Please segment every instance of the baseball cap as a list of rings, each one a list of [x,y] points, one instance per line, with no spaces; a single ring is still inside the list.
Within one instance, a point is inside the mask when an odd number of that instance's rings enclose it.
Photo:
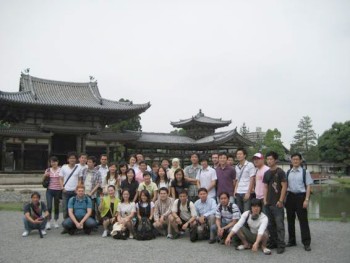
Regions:
[[[265,157],[260,153],[255,153],[253,157],[253,158],[262,159]]]

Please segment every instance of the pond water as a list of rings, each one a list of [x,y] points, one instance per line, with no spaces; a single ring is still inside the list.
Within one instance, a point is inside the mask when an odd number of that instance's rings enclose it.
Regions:
[[[326,185],[313,185],[312,188],[313,193],[311,196],[308,210],[309,218],[315,218],[313,219],[324,218],[341,218],[341,213],[345,211],[348,219],[350,215],[350,189],[338,184],[328,184]]]

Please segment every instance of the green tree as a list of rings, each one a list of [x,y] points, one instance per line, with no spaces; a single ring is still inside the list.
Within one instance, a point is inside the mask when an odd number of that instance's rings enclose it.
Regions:
[[[263,141],[262,146],[261,152],[265,155],[268,151],[272,151],[276,152],[279,156],[280,161],[281,160],[284,160],[285,153],[285,149],[281,140],[281,132],[277,129],[276,128],[272,130],[270,129],[267,130],[267,131]]]
[[[183,136],[186,136],[186,130],[185,130],[181,128],[182,129],[176,129],[170,132],[172,134]]]
[[[142,131],[141,121],[140,123],[141,117],[138,115],[136,116],[126,120],[123,120],[117,123],[110,125],[113,131],[119,132],[127,130],[136,131]],[[123,98],[118,101],[120,102],[131,102],[128,100]]]
[[[244,137],[246,138],[248,133],[249,133],[249,129],[246,125],[245,122],[244,122],[240,129],[240,134]]]
[[[0,128],[6,128],[10,127],[10,124],[7,122],[0,120]]]
[[[318,146],[320,153],[321,160],[330,162],[341,163],[347,165],[349,172],[350,160],[350,121],[346,121],[345,123],[333,123],[332,128],[324,132],[319,138]]]
[[[313,159],[318,159],[317,141],[317,137],[315,131],[313,130],[311,117],[307,116],[303,116],[298,125],[298,128],[294,137],[294,140],[292,145],[291,146],[291,151],[294,152],[300,152],[307,161],[309,161]]]

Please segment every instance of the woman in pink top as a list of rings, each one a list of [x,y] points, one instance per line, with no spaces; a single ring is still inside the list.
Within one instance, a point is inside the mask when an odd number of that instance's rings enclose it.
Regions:
[[[260,153],[256,153],[255,155],[254,153],[253,160],[254,164],[257,169],[256,176],[255,190],[256,198],[261,200],[264,199],[264,184],[263,182],[264,174],[268,169],[269,171],[269,167],[264,164],[264,156]]]
[[[60,196],[62,189],[60,183],[60,176],[59,178],[60,167],[58,167],[58,158],[54,156],[52,156],[49,161],[50,163],[50,168],[49,168],[45,171],[44,178],[49,177],[50,177],[50,181],[46,193],[47,207],[49,214],[48,220],[46,225],[46,229],[51,229],[50,221],[52,218],[52,201],[54,201],[54,227],[58,229],[59,226],[57,221],[59,216],[59,208]]]

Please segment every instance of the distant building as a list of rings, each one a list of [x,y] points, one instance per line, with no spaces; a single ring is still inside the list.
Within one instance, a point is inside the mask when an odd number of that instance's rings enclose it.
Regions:
[[[250,132],[246,134],[245,135],[246,138],[255,143],[261,141],[263,141],[265,137],[266,133],[267,132],[263,132],[261,127],[256,127],[256,131],[254,132]]]

